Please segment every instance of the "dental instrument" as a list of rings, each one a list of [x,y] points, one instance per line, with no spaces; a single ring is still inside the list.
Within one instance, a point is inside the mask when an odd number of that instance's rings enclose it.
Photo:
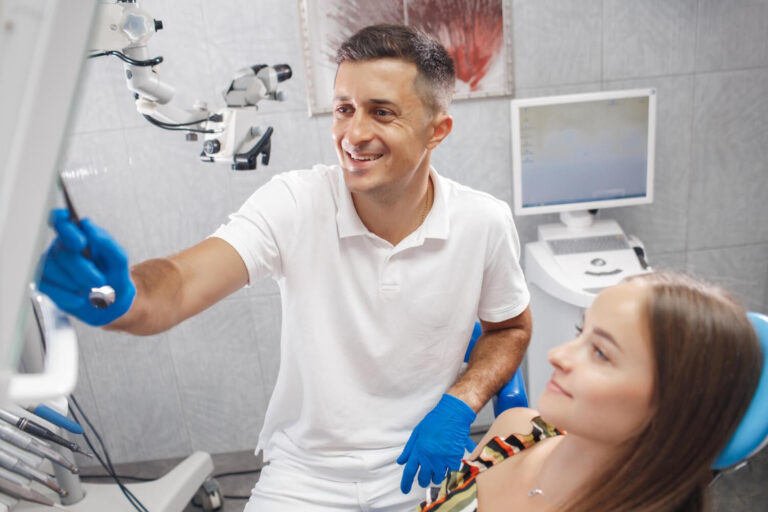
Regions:
[[[49,499],[42,494],[32,489],[29,489],[19,484],[0,477],[0,492],[12,498],[31,502],[62,510],[67,510]]]
[[[115,291],[110,285],[91,288],[88,298],[89,302],[95,307],[99,309],[104,309],[115,303]],[[63,194],[66,206],[69,212],[70,221],[80,227],[80,219],[75,209],[68,193],[63,179],[58,174],[58,179],[59,185]],[[90,250],[87,245],[82,252],[83,256],[88,259],[92,259]]]
[[[6,469],[27,478],[38,482],[52,490],[62,497],[66,497],[68,492],[57,485],[55,481],[47,474],[27,464],[18,458],[13,456],[0,449],[0,465]]]
[[[63,428],[72,433],[81,435],[84,431],[81,425],[73,420],[49,407],[43,404],[40,404],[36,406],[25,407],[26,410],[42,418],[59,427]]]
[[[25,433],[12,426],[3,424],[0,427],[0,438],[22,449],[49,460],[67,469],[74,474],[79,474],[79,469],[74,464],[65,457],[52,449],[48,444]]]
[[[68,440],[56,434],[48,429],[25,417],[20,417],[4,409],[0,409],[0,419],[18,428],[23,431],[38,437],[55,443],[65,447],[74,452],[80,453],[92,458],[92,454],[84,450],[76,443]]]

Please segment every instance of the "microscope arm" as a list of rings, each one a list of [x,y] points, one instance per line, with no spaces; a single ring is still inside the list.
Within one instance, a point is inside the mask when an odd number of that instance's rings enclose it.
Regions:
[[[126,84],[128,89],[136,93],[141,97],[154,101],[160,104],[167,104],[172,98],[175,92],[173,87],[162,81],[157,73],[152,66],[137,66],[126,62],[124,66],[126,77]],[[125,48],[123,53],[127,56],[138,61],[144,61],[149,58],[147,47],[143,44],[142,46],[130,47]]]
[[[184,110],[169,104],[159,104],[153,101],[139,97],[136,102],[137,111],[141,114],[172,125],[178,125],[183,130],[182,126],[189,129],[200,128],[202,129],[206,122],[211,120],[212,115],[207,109],[203,108],[195,110]]]

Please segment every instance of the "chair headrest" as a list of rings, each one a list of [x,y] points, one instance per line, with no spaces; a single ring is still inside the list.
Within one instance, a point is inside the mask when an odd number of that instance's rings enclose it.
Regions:
[[[762,348],[763,356],[763,364],[761,376],[756,390],[749,407],[731,439],[716,460],[713,466],[715,470],[725,469],[738,463],[759,451],[768,441],[768,316],[759,313],[749,312],[748,316],[756,332]]]

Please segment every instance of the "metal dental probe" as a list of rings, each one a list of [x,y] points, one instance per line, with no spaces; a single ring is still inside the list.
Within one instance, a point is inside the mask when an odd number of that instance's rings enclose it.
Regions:
[[[0,438],[22,449],[47,459],[67,469],[74,474],[79,474],[79,469],[71,462],[67,458],[55,451],[46,443],[35,438],[19,430],[13,426],[2,424],[0,427]]]
[[[0,478],[0,493],[2,493],[13,498],[51,507],[62,510],[67,510],[49,499],[42,494],[32,489],[30,489],[1,477]]]
[[[0,419],[8,423],[17,427],[23,431],[38,437],[55,443],[65,447],[74,452],[80,453],[92,458],[93,455],[85,451],[76,443],[68,440],[58,435],[39,424],[25,417],[20,417],[4,409],[0,409]]]
[[[62,497],[66,497],[69,492],[59,487],[51,477],[45,473],[27,464],[15,457],[0,449],[0,465],[10,471],[25,477],[36,481],[44,485],[58,494]]]
[[[98,309],[105,309],[115,302],[115,290],[110,286],[106,285],[101,287],[95,287],[91,289],[88,295],[89,302]],[[69,220],[80,227],[80,220],[74,207],[63,180],[58,173],[58,182],[64,197],[65,203],[69,213]],[[82,252],[84,257],[91,260],[91,253],[89,247],[86,246]]]

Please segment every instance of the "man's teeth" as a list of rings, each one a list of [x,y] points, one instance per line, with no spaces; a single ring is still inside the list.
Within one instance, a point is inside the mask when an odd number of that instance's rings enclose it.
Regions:
[[[357,156],[350,153],[349,156],[353,159],[359,161],[368,161],[375,160],[381,157],[382,156],[381,154],[375,155],[357,155]]]

